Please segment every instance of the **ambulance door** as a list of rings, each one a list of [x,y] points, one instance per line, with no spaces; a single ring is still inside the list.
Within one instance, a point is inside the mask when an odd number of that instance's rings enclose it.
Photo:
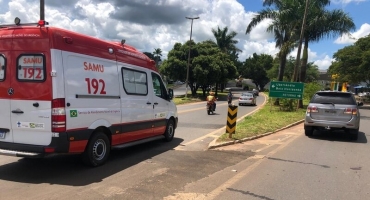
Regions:
[[[116,62],[110,59],[96,57],[63,51],[62,53],[64,69],[65,83],[65,101],[67,105],[66,109],[67,131],[71,134],[76,134],[83,138],[89,139],[88,138],[90,131],[83,131],[87,129],[93,130],[100,126],[104,126],[110,129],[112,136],[112,144],[115,145],[120,128],[121,117],[119,88]],[[115,56],[107,53],[106,58]]]
[[[129,65],[125,64],[120,66],[122,82],[121,91],[122,125],[122,143],[128,142],[145,138],[151,136],[153,132],[152,127],[153,113],[153,109],[154,103],[152,93],[149,92],[152,87],[150,82],[149,82],[151,74],[147,69]]]
[[[30,51],[13,51],[13,56],[14,60],[9,68],[11,71],[11,87],[8,91],[11,95],[11,120],[13,132],[13,139],[14,143],[38,145],[49,145],[52,139],[51,126],[51,111],[52,89],[52,84],[51,77],[46,75],[50,73],[50,60],[46,59],[50,57],[49,52],[40,52],[30,53]],[[14,44],[21,44],[22,40],[16,41],[18,42],[13,41]],[[38,44],[42,45],[41,40]]]
[[[3,49],[1,50],[0,51],[0,142],[13,142],[12,132],[11,127],[11,122],[10,117],[11,119],[10,100],[10,95],[12,92],[10,85],[10,81],[11,73],[9,69],[8,68],[7,62],[7,58],[9,58],[8,53]],[[0,48],[5,46],[6,45],[3,46],[3,40],[0,40]]]
[[[151,90],[153,91],[153,105],[154,103],[153,109],[154,113],[153,128],[153,135],[160,135],[164,133],[166,126],[166,120],[168,116],[169,104],[170,103],[168,95],[167,90],[159,74],[152,72],[151,75],[152,82],[152,86]]]

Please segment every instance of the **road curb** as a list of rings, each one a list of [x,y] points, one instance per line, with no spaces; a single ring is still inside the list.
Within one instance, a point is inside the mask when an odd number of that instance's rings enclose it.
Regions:
[[[299,124],[304,122],[304,119],[298,121],[288,125],[282,128],[280,128],[274,131],[258,135],[246,138],[241,139],[239,140],[231,141],[227,142],[219,143],[216,142],[217,139],[214,140],[209,144],[208,149],[213,149],[219,147],[231,145],[248,141],[256,139],[273,134],[274,133],[284,130]]]

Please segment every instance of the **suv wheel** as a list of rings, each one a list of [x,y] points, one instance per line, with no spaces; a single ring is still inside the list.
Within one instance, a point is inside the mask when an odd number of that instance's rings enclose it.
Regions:
[[[304,128],[305,132],[305,135],[308,136],[312,136],[313,134],[314,129],[312,128],[310,128],[305,126]]]
[[[358,138],[358,134],[359,130],[357,129],[352,129],[348,131],[350,135],[349,135],[351,140],[357,140]]]

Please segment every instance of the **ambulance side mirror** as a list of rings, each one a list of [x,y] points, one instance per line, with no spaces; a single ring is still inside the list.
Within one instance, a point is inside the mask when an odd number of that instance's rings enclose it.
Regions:
[[[169,99],[167,100],[172,100],[174,96],[174,94],[173,89],[168,89],[168,95]]]

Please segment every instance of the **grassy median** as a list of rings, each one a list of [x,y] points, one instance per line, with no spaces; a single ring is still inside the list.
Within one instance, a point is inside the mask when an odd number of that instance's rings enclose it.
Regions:
[[[223,134],[216,142],[224,142],[238,140],[271,132],[275,131],[288,125],[298,121],[304,119],[304,117],[308,101],[304,101],[304,106],[305,105],[303,109],[296,109],[296,104],[297,100],[290,101],[286,99],[281,102],[279,106],[271,105],[270,101],[274,101],[274,99],[269,99],[267,103],[261,108],[256,112],[246,117],[236,125],[236,129],[235,134],[232,134],[232,138],[229,138],[229,133]],[[290,109],[293,107],[293,110]]]
[[[191,95],[189,92],[187,97],[184,95],[177,97],[173,98],[174,103],[177,105],[185,104],[189,103],[202,102],[206,100],[206,96],[203,96],[203,92],[200,90],[198,90],[196,95]],[[227,92],[225,91],[221,92],[218,92],[217,94],[217,98],[220,100],[226,100],[227,94]]]

